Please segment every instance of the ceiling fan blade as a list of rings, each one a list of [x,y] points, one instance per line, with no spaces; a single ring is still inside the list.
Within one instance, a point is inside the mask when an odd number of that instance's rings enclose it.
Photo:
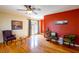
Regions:
[[[31,8],[34,10],[40,11],[42,9],[38,8]]]
[[[28,11],[23,9],[18,9],[16,10],[23,11]]]
[[[37,15],[37,14],[38,13],[33,11],[33,13]]]
[[[40,8],[36,8],[36,10],[40,11],[41,9]]]

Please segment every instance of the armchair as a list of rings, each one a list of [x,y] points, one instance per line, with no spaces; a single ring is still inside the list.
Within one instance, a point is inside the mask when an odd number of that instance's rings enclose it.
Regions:
[[[16,39],[15,35],[13,35],[11,30],[4,30],[3,33],[3,43],[6,43],[6,45],[8,41],[11,41]]]

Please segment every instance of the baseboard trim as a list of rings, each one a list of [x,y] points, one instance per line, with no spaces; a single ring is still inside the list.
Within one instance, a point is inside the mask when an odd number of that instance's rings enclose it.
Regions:
[[[79,47],[79,45],[77,44],[69,44],[71,45],[69,46],[73,46],[73,45],[77,47]],[[68,45],[69,43],[65,42],[67,43],[64,43]]]
[[[75,47],[79,47],[79,45],[77,44],[70,44],[71,47],[72,46],[74,45]],[[65,42],[66,46],[67,45],[70,43]],[[50,41],[56,42],[56,40],[52,40]],[[58,43],[59,43],[59,42],[58,41]],[[63,45],[63,44],[62,43],[62,45]]]

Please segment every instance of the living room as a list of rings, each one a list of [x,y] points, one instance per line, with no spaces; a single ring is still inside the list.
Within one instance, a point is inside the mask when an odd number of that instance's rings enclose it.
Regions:
[[[78,23],[79,15],[79,7],[77,4],[76,6],[72,5],[66,5],[68,6],[61,5],[63,6],[59,5],[46,5],[48,6],[40,5],[42,6],[38,5],[37,6],[25,5],[21,5],[23,6],[16,5],[12,6],[14,5],[7,6],[9,5],[3,5],[5,6],[0,6],[0,40],[1,44],[0,45],[1,47],[0,52],[6,53],[13,52],[15,53],[20,52],[25,53],[27,52],[42,53],[40,52],[44,53],[48,52],[57,53],[57,52],[61,53],[65,52],[69,53],[67,52],[77,52],[75,53],[79,52],[79,47],[78,49],[79,45],[78,45],[79,43],[79,33],[78,29],[79,25]],[[59,40],[60,36],[62,38],[61,40],[64,39],[64,35],[76,35],[77,38],[76,38],[74,42],[75,44],[73,47],[73,43],[68,40],[69,43],[71,43],[70,46],[67,44],[63,45],[63,42],[62,44],[60,40],[60,43],[59,41],[55,42],[52,42],[50,37],[50,40],[49,37],[48,35],[51,33],[46,34],[48,36],[48,37],[44,37],[44,36],[46,32],[46,31],[49,32],[49,31],[57,33],[58,39]],[[12,34],[16,36],[16,40],[12,41],[11,39],[12,42],[8,42],[4,39],[2,31],[4,31],[5,30],[12,30]],[[28,10],[32,10],[32,13],[34,14],[32,15],[27,13]],[[32,20],[36,22],[32,23],[31,22],[33,21]],[[35,12],[34,10],[39,10]],[[37,28],[35,25],[38,25]],[[34,25],[34,29],[32,26]],[[44,43],[42,42],[43,40],[44,42]],[[20,24],[18,25],[15,24]],[[42,13],[42,17],[41,15]],[[4,43],[5,40],[5,44]],[[39,9],[36,9],[37,8]],[[32,17],[29,17],[30,16]],[[32,34],[33,33],[35,34]]]

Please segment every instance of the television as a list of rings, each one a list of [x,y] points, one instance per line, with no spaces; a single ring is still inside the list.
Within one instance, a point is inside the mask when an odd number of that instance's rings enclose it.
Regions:
[[[51,35],[54,36],[57,34],[54,32],[52,32]]]

